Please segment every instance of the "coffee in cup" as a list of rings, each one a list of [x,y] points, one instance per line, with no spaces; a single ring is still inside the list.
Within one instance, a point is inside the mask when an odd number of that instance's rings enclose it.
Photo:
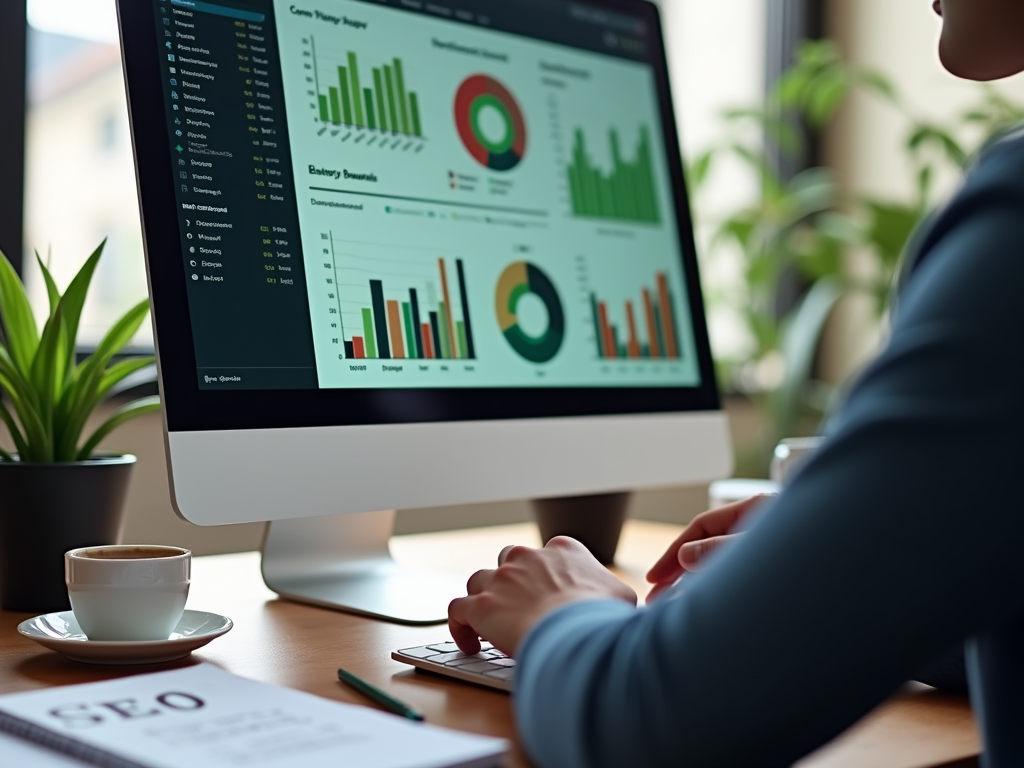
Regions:
[[[182,617],[189,590],[191,551],[177,547],[141,545],[116,545],[78,548],[65,553],[65,575],[71,605],[78,624],[89,639],[96,641],[147,641],[166,640]]]

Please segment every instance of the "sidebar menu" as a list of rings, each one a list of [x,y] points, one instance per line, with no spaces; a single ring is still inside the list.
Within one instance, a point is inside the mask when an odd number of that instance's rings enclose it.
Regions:
[[[191,0],[154,0],[174,179],[199,386],[204,389],[316,388],[317,378],[291,164],[272,4],[263,0],[230,0],[221,4]]]

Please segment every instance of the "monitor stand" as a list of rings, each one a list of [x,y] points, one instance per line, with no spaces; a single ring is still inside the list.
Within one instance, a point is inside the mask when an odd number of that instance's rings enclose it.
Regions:
[[[466,594],[466,577],[449,574],[407,569],[395,562],[390,553],[388,543],[393,531],[395,511],[383,511],[275,521],[269,523],[262,549],[262,575],[267,586],[283,598],[405,624],[422,625],[444,623],[447,619],[448,605],[452,599]]]

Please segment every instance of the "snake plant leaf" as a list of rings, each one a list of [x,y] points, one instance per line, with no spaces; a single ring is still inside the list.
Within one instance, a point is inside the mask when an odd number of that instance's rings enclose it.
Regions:
[[[155,357],[150,357],[135,358],[122,361],[111,366],[105,371],[98,386],[97,393],[102,397],[106,397],[116,385],[132,374],[152,366],[155,362]]]
[[[126,422],[142,415],[160,410],[160,400],[157,395],[132,402],[115,411],[90,437],[78,452],[77,460],[82,461],[89,459],[101,441],[114,430]]]
[[[61,403],[61,413],[66,415],[66,421],[57,449],[61,456],[73,450],[90,415],[103,399],[100,389],[104,374],[111,359],[126,345],[139,329],[149,310],[149,299],[139,303],[118,320],[99,344],[95,352],[79,367],[78,376],[69,389],[70,396],[66,403]]]
[[[20,429],[10,412],[4,404],[0,401],[0,418],[6,426],[15,444],[15,447],[19,454],[23,456],[28,452],[27,442]],[[13,460],[11,456],[4,451],[0,455],[3,459],[8,461]]]
[[[6,348],[0,346],[0,384],[10,397],[19,421],[24,428],[26,440],[30,449],[27,461],[47,461],[52,452],[52,443],[40,417],[40,409],[37,397],[28,381],[18,369]]]
[[[52,274],[47,266],[42,260],[37,249],[35,255],[41,272],[43,276],[49,302],[50,316],[52,317],[60,301],[61,297],[60,293],[52,276]]]
[[[67,361],[67,330],[64,318],[63,303],[60,302],[55,313],[46,323],[32,368],[30,380],[39,400],[42,421],[48,432],[52,434],[54,409],[64,390]]]
[[[5,255],[0,251],[0,316],[3,322],[7,344],[12,359],[20,372],[25,375],[29,375],[39,342],[39,332],[24,287],[17,273]]]
[[[64,307],[70,345],[73,354],[76,344],[81,315],[92,279],[97,265],[108,240],[104,239],[86,261],[68,287],[63,296],[62,300]]]

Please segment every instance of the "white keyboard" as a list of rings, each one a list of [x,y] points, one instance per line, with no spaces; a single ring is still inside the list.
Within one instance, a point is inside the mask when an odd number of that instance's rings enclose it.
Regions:
[[[462,653],[453,641],[393,651],[392,658],[400,662],[412,665],[422,670],[452,677],[469,682],[505,691],[511,691],[514,674],[515,660],[493,648],[490,643],[483,643],[481,652],[471,656]]]

